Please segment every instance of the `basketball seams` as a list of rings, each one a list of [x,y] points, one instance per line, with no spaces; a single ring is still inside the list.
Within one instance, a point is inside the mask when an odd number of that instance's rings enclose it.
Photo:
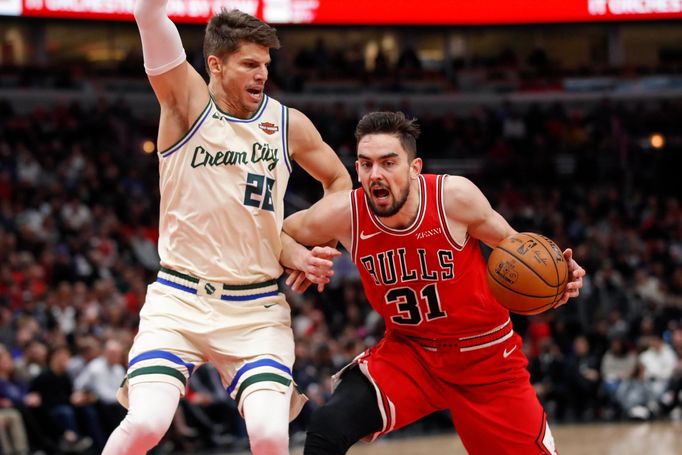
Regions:
[[[558,269],[556,261],[552,259],[552,264],[554,267],[556,274],[557,282],[556,293],[553,302],[554,304],[559,298],[560,294],[559,292],[561,288],[561,283]],[[545,243],[551,242],[547,237],[541,236],[537,236],[546,242],[537,242],[550,254],[550,258],[554,257],[553,256],[553,251],[550,251]]]
[[[526,297],[532,298],[545,299],[550,298],[553,296],[551,294],[542,296],[537,295],[527,294],[505,286],[503,282],[500,282],[488,269],[488,275],[498,284],[503,288],[515,294]]]
[[[534,268],[517,256],[511,251],[503,247],[498,246],[499,249],[507,253],[513,257],[521,263],[530,271],[540,279],[544,283],[551,288],[555,288],[559,285],[554,285],[545,280],[540,274],[536,272]],[[558,270],[557,273],[558,276]]]
[[[552,240],[539,234],[523,232],[516,234],[511,238],[497,245],[487,262],[487,277],[494,295],[501,304],[511,311],[519,314],[530,315],[537,314],[547,310],[553,308],[565,289],[568,276],[568,267],[559,250]],[[499,274],[497,267],[508,269],[508,273],[518,274],[519,282],[504,280],[505,273]],[[549,267],[544,259],[540,256],[543,250],[549,254],[549,258],[553,263],[553,268]],[[524,257],[530,254],[530,260],[518,255],[519,249],[525,245]],[[563,274],[559,269],[562,259],[566,269]],[[557,284],[550,284],[553,277]],[[534,256],[539,259],[534,261]],[[542,248],[537,247],[542,244]]]

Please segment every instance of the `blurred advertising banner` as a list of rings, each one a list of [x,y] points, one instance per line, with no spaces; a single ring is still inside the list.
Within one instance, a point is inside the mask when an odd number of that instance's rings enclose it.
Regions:
[[[21,14],[22,8],[22,0],[0,0],[0,15],[9,16],[16,16]]]
[[[274,24],[409,25],[474,25],[622,21],[682,18],[682,0],[169,0],[168,13],[176,22],[205,23],[213,13],[223,8],[231,9],[236,8]],[[0,0],[0,14],[62,18],[102,19],[113,20],[132,20],[133,0]]]

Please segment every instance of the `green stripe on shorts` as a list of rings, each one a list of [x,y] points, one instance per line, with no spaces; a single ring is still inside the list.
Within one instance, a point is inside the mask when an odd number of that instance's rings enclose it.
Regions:
[[[195,277],[178,272],[175,271],[162,266],[160,266],[160,271],[169,275],[176,276],[174,277],[180,278],[193,283],[197,284],[199,283],[199,279]]]
[[[242,285],[233,285],[223,284],[223,290],[231,291],[248,290],[260,289],[266,287],[272,286],[277,284],[277,280],[273,280],[265,281],[266,282],[257,283]]]
[[[273,373],[262,373],[251,376],[243,381],[236,396],[235,400],[238,404],[240,402],[240,398],[244,390],[254,383],[263,382],[267,381],[274,382],[287,386],[291,384],[292,380]]]
[[[184,375],[175,369],[170,367],[164,366],[151,366],[147,367],[143,367],[139,368],[128,374],[129,379],[142,375],[157,374],[161,374],[171,376],[177,379],[182,382],[183,386],[186,385],[186,379]]]

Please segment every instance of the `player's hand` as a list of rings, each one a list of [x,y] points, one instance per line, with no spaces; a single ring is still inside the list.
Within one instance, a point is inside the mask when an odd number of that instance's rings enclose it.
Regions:
[[[311,284],[317,284],[318,292],[322,292],[326,284],[330,282],[330,278],[334,273],[332,268],[333,264],[332,259],[341,255],[339,251],[330,247],[319,247],[319,246],[307,251],[298,261],[298,269],[290,271],[290,274],[286,281],[293,291],[300,293],[304,292]]]
[[[563,254],[568,266],[568,270],[569,280],[563,295],[559,301],[553,306],[555,308],[565,304],[570,298],[574,298],[578,296],[583,285],[583,276],[585,276],[586,272],[572,257],[572,250],[569,248],[564,251]]]
[[[299,294],[303,293],[313,284],[310,280],[306,279],[305,273],[298,270],[294,270],[289,268],[284,269],[288,275],[288,276],[285,282],[293,291]]]

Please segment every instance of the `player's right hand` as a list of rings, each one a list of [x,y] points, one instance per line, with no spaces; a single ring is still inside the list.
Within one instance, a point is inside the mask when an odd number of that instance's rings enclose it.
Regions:
[[[290,274],[286,281],[293,291],[300,293],[304,292],[311,284],[317,284],[318,292],[322,292],[326,284],[330,282],[330,277],[334,275],[332,258],[342,255],[339,251],[334,248],[317,246],[307,251],[303,257],[299,258],[297,269],[290,271]]]

